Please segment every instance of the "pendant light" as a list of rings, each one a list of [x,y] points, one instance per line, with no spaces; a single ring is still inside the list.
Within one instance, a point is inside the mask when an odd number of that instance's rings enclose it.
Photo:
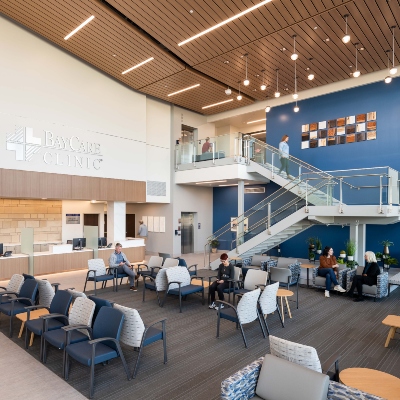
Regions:
[[[246,57],[246,76],[244,81],[243,82],[244,85],[247,86],[251,83],[250,82],[248,79],[248,73],[247,68],[248,64],[247,66],[248,62],[248,54],[243,55]]]
[[[356,54],[356,62],[355,66],[356,70],[353,72],[353,76],[354,78],[358,78],[359,77],[361,73],[358,69],[358,50],[357,46],[360,44],[358,43],[355,44]]]
[[[266,87],[264,80],[264,76],[265,70],[262,70],[263,77],[262,79],[262,83],[260,88],[262,91],[266,90],[267,85]]]
[[[240,90],[240,81],[238,82],[239,84],[239,93],[237,97],[238,102],[239,101],[242,100],[242,96]]]
[[[294,62],[295,61],[298,59],[298,53],[297,55],[295,47],[296,43],[296,35],[293,35],[294,42],[293,51],[293,55],[292,53],[291,58]]]
[[[277,83],[277,89],[274,95],[277,99],[278,98],[280,97],[280,93],[278,87],[278,79],[279,69],[276,69],[277,77],[276,81]]]
[[[348,25],[347,20],[349,16],[347,13],[346,15],[344,15],[346,22],[345,34],[342,39],[343,43],[347,44],[348,43],[350,42],[350,36],[347,31]]]
[[[395,45],[394,30],[395,26],[392,26],[392,60],[392,67],[389,72],[390,72],[391,75],[393,75],[397,73],[397,68],[395,67],[395,63],[394,46]]]
[[[308,72],[308,77],[307,75],[308,80],[312,81],[313,80],[315,76],[313,72],[311,67],[309,67],[306,69],[310,72]],[[311,66],[313,58],[309,58],[310,64]]]
[[[229,86],[228,87],[225,91],[225,94],[229,96],[229,94],[230,96],[232,92]]]
[[[296,99],[296,104],[293,110],[295,111],[293,112],[297,112],[295,113],[299,112],[300,109],[297,104],[297,100]]]
[[[391,83],[392,79],[392,77],[390,75],[390,57],[389,59],[390,50],[387,50],[387,61],[388,65],[389,75],[385,77],[384,82],[387,83]]]
[[[265,111],[266,113],[270,112],[271,108],[270,106],[266,106]]]
[[[295,60],[295,69],[294,67],[295,75],[294,83],[295,85],[295,90],[292,96],[293,98],[293,99],[297,100],[298,96],[297,89],[297,73],[296,64],[297,64]]]

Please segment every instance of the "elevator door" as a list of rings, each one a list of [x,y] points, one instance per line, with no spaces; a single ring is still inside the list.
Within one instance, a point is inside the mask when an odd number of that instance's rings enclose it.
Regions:
[[[181,213],[181,253],[183,254],[194,253],[194,213]]]

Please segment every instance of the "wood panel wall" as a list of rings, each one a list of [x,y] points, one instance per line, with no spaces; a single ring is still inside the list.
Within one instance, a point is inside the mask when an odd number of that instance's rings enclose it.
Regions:
[[[118,179],[102,178],[60,174],[4,169],[0,169],[0,197],[9,198],[41,199],[80,200],[124,201],[131,201],[146,202],[146,182],[142,181],[133,181]]]
[[[0,280],[10,279],[13,274],[19,274],[28,273],[28,264],[29,260],[28,256],[21,256],[23,257],[17,256],[19,257],[5,257],[7,258],[1,257],[0,260]]]

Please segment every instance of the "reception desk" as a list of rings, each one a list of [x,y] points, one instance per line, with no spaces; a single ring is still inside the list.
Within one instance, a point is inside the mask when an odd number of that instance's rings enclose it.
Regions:
[[[64,253],[42,252],[36,252],[33,257],[34,267],[34,275],[39,275],[64,272],[68,271],[86,269],[88,268],[88,260],[94,258],[94,250],[86,249],[75,251],[68,251]],[[14,254],[9,257],[0,257],[0,280],[5,280],[10,279],[13,274],[17,274],[28,273],[29,265],[29,259],[28,255],[22,254]],[[145,248],[143,239],[137,239],[124,241],[123,251],[128,259],[131,263],[144,261],[145,255]],[[114,248],[98,249],[98,258],[102,258],[107,266],[110,255],[114,252]]]

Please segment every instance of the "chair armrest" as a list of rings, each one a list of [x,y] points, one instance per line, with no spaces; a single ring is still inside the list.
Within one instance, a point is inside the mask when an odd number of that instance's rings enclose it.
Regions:
[[[5,295],[12,294],[18,296],[18,293],[17,292],[9,291],[3,291],[5,292],[0,292],[1,297],[3,295]]]
[[[209,281],[209,285],[211,285],[211,279],[214,278],[218,278],[218,276],[216,275],[212,275],[214,276],[209,276],[208,279]]]
[[[66,322],[67,324],[68,322],[68,317],[65,315],[63,314],[54,313],[50,314],[46,314],[39,317],[43,320],[44,320],[44,325],[45,323],[46,329],[45,329],[47,332],[47,324],[49,319],[59,318],[63,318]]]
[[[27,312],[28,315],[27,320],[30,320],[30,312],[37,309],[47,309],[49,312],[49,308],[41,305],[35,305],[26,307],[24,308],[28,311]]]
[[[149,268],[147,264],[144,264],[140,263],[142,264],[137,264],[137,269],[139,273],[142,266],[145,267],[146,267],[147,270],[149,270]]]
[[[159,267],[155,266],[156,267],[150,267],[151,271],[151,274],[153,274],[155,269],[161,270],[162,268],[163,267]],[[157,272],[158,274],[158,271]]]
[[[189,270],[194,267],[195,272],[197,275],[197,268],[198,264],[194,264],[186,268]]]
[[[227,302],[221,300],[217,300],[214,302],[218,305],[222,304],[226,307],[228,307],[233,308],[236,312],[236,307],[235,307],[231,304]],[[220,310],[220,307],[218,307],[218,310]]]
[[[258,284],[254,286],[256,287],[256,289],[260,287],[264,287],[262,288],[265,289],[265,287],[269,286],[265,284]]]
[[[152,322],[148,324],[146,324],[145,329],[145,334],[147,330],[151,327],[159,323],[163,323],[168,319],[166,318],[162,318],[164,319],[157,320]]]
[[[191,281],[193,279],[201,279],[203,283],[204,281],[204,277],[201,277],[196,275],[192,275],[191,277]]]
[[[22,297],[18,297],[20,298],[16,297],[18,298],[12,299],[11,298],[10,302],[13,303],[20,300],[27,300],[32,304],[33,304],[32,300],[30,298]]]
[[[105,338],[100,338],[92,340],[89,341],[88,344],[93,345],[95,345],[102,342],[107,341],[111,341],[115,343],[119,344],[119,341],[114,338],[110,337],[103,337]]]
[[[6,287],[0,286],[0,289],[8,290],[7,289]]]
[[[74,331],[72,330],[84,329],[88,330],[90,333],[92,330],[92,328],[88,326],[81,324],[77,324],[73,325],[67,325],[60,328],[67,332]]]
[[[339,360],[341,356],[340,354],[334,354],[328,358],[321,366],[322,370],[322,373],[327,374],[333,365],[335,365],[335,379],[338,383],[339,379],[339,372],[340,374],[339,365]]]
[[[172,284],[177,284],[181,285],[182,283],[183,282],[175,281],[170,281],[172,282],[168,282],[168,286]]]
[[[59,287],[61,284],[62,283],[51,283],[51,286],[53,286],[55,291],[56,292],[57,292]]]

